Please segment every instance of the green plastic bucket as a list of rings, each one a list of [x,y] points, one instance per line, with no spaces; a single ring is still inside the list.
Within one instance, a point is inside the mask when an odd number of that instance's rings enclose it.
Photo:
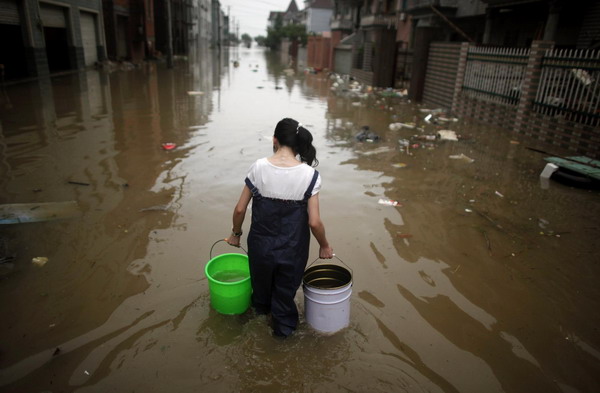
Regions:
[[[209,282],[209,286],[211,306],[220,313],[231,315],[244,313],[248,308],[250,304],[252,291],[250,277],[248,255],[233,253],[228,253],[219,255],[211,259],[205,266],[205,274]]]

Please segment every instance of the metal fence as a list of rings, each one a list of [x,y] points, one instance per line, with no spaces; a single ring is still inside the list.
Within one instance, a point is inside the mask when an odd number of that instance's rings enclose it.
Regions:
[[[462,88],[466,96],[511,105],[517,105],[520,98],[522,84],[529,56],[529,49],[524,48],[469,47],[465,75]]]
[[[600,51],[588,50],[548,50],[542,60],[542,70],[538,89],[534,103],[534,111],[547,116],[562,117],[566,120],[589,126],[598,126],[600,122]]]

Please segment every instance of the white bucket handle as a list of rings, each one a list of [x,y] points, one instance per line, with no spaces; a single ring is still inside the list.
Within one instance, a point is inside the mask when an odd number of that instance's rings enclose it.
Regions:
[[[354,278],[353,270],[345,263],[338,257],[334,254],[333,256],[337,259],[345,266],[350,270],[352,278],[353,276]],[[322,259],[318,257],[311,263],[307,266],[305,270],[307,269],[314,264],[317,260]]]

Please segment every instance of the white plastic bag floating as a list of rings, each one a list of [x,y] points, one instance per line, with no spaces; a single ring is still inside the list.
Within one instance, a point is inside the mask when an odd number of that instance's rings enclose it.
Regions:
[[[394,200],[389,199],[385,198],[380,198],[378,202],[380,204],[390,206],[401,206],[400,203]]]
[[[441,140],[447,140],[454,141],[458,141],[458,138],[455,131],[449,130],[441,130],[437,132]]]
[[[451,159],[460,160],[465,162],[470,163],[474,162],[474,159],[470,158],[462,153],[458,155],[450,155],[449,158]]]

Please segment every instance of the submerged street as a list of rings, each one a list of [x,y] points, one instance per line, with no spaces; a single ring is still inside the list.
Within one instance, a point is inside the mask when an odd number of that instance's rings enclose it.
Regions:
[[[0,87],[0,200],[1,204],[76,202],[77,212],[45,221],[0,225],[0,295],[2,299],[0,333],[0,392],[551,392],[596,392],[600,390],[600,246],[600,200],[598,192],[572,188],[553,181],[546,190],[539,183],[545,155],[525,149],[529,146],[553,150],[508,132],[465,121],[428,123],[424,118],[434,110],[397,98],[332,89],[334,81],[325,73],[291,72],[278,54],[258,49],[231,49],[227,52],[198,51],[169,69],[159,62],[132,69],[95,70]],[[250,165],[258,158],[271,155],[273,128],[284,116],[296,119],[312,132],[323,183],[320,199],[321,213],[334,252],[354,272],[349,327],[329,337],[313,332],[302,318],[303,292],[295,296],[302,316],[299,331],[285,341],[273,338],[266,318],[251,315],[225,316],[212,310],[204,266],[211,258],[211,246],[231,233],[231,215]],[[423,138],[444,129],[459,134],[458,141]],[[355,137],[366,124],[380,139],[361,143]],[[222,242],[216,244],[212,253],[239,252]],[[318,257],[318,245],[312,238],[309,265]],[[414,123],[415,128],[390,129],[389,123]],[[397,207],[382,203],[388,199],[399,202]],[[32,263],[33,258],[47,258],[47,263]],[[247,233],[251,219],[247,216],[243,229]],[[162,144],[173,143],[176,147],[167,151]]]

